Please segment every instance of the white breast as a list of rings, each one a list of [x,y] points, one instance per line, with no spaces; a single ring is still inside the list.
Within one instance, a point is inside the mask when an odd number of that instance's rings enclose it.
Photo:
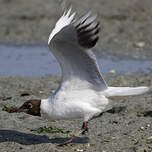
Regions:
[[[44,117],[48,119],[54,120],[65,119],[73,119],[82,118],[85,120],[86,120],[99,113],[103,111],[106,107],[109,102],[104,96],[97,92],[90,89],[85,89],[83,90],[74,90],[70,91],[70,90],[65,92],[65,91],[60,90],[55,97],[55,98],[50,97],[49,99],[42,100],[41,105],[41,115]]]

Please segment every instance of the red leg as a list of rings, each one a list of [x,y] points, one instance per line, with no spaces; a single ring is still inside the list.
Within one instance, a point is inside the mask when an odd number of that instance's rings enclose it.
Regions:
[[[83,130],[81,134],[84,135],[87,131],[88,133],[88,128],[87,123],[89,123],[85,121],[85,123],[84,121],[81,129]],[[93,116],[90,120],[94,119],[95,118],[101,117],[103,114],[103,113],[102,111],[99,115],[95,116]]]
[[[88,132],[88,128],[87,123],[89,122],[83,122],[82,128],[81,129],[83,130],[81,134],[84,135],[86,131],[87,132]]]
[[[68,144],[72,142],[72,141],[77,137],[73,135],[70,139],[58,145],[59,146],[63,146]]]

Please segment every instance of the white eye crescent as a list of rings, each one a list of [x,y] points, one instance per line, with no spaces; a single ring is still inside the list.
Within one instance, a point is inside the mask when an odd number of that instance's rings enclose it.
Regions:
[[[29,109],[32,109],[33,107],[32,103],[29,103],[28,106]]]

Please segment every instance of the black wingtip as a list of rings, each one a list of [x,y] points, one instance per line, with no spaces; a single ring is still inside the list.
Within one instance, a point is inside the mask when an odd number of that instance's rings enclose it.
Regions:
[[[91,18],[89,13],[76,22],[75,26],[77,33],[78,41],[81,46],[85,48],[91,48],[95,46],[99,38],[98,33],[99,35],[100,27],[100,23],[95,21],[96,20],[96,16],[92,16]]]

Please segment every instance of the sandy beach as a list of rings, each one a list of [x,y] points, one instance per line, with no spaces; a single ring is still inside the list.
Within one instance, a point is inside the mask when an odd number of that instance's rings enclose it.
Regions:
[[[130,152],[152,152],[152,93],[152,73],[147,73],[122,75],[112,72],[114,73],[103,75],[109,86],[146,86],[150,87],[150,91],[142,95],[136,96],[110,98],[114,103],[114,107],[105,113],[102,117],[89,122],[89,133],[84,136],[80,136],[69,145],[62,147],[56,146],[60,143],[66,140],[72,134],[77,134],[81,128],[82,120],[64,121],[48,121],[40,117],[35,117],[22,113],[15,113],[11,114],[7,112],[10,108],[19,106],[27,100],[30,99],[36,99],[47,98],[57,88],[60,81],[60,76],[32,77],[22,77],[18,76],[14,77],[2,76],[0,78],[0,152],[55,152]],[[152,59],[152,33],[151,29],[152,25],[152,0],[146,0],[142,1],[138,0],[95,0],[93,1],[89,0],[79,1],[69,0],[75,10],[80,12],[76,15],[80,16],[91,8],[96,15],[97,13],[101,26],[100,39],[94,50],[100,52],[104,55],[122,56],[128,58],[141,59]],[[47,44],[48,37],[55,23],[60,16],[59,1],[55,0],[26,0],[0,0],[0,15],[1,19],[0,24],[0,44],[11,45],[27,45]]]
[[[151,152],[151,140],[147,140],[151,137],[152,124],[151,119],[152,115],[151,104],[152,94],[152,90],[145,94],[139,96],[119,97],[111,99],[115,103],[114,108],[104,113],[102,117],[89,122],[89,133],[84,136],[80,136],[69,145],[64,147],[58,147],[57,145],[62,142],[66,140],[71,134],[78,134],[82,124],[82,120],[65,121],[48,121],[42,118],[38,117],[31,116],[23,113],[15,113],[11,114],[5,111],[4,107],[19,106],[25,101],[29,99],[36,99],[47,98],[58,85],[60,81],[60,77],[31,78],[11,77],[1,77],[0,80],[0,139],[0,147],[1,151],[21,152],[32,151],[30,152],[43,151],[56,152],[65,151],[69,152],[74,151],[86,151],[90,152],[94,151],[119,152],[135,152],[133,151],[142,152]],[[109,85],[116,86],[133,86],[146,85],[150,87],[152,86],[152,82],[151,75],[116,75],[110,74],[104,76]],[[41,132],[31,131],[36,130],[42,127],[49,127],[51,126],[71,132],[68,134],[58,131],[54,133],[46,132],[42,130]]]

